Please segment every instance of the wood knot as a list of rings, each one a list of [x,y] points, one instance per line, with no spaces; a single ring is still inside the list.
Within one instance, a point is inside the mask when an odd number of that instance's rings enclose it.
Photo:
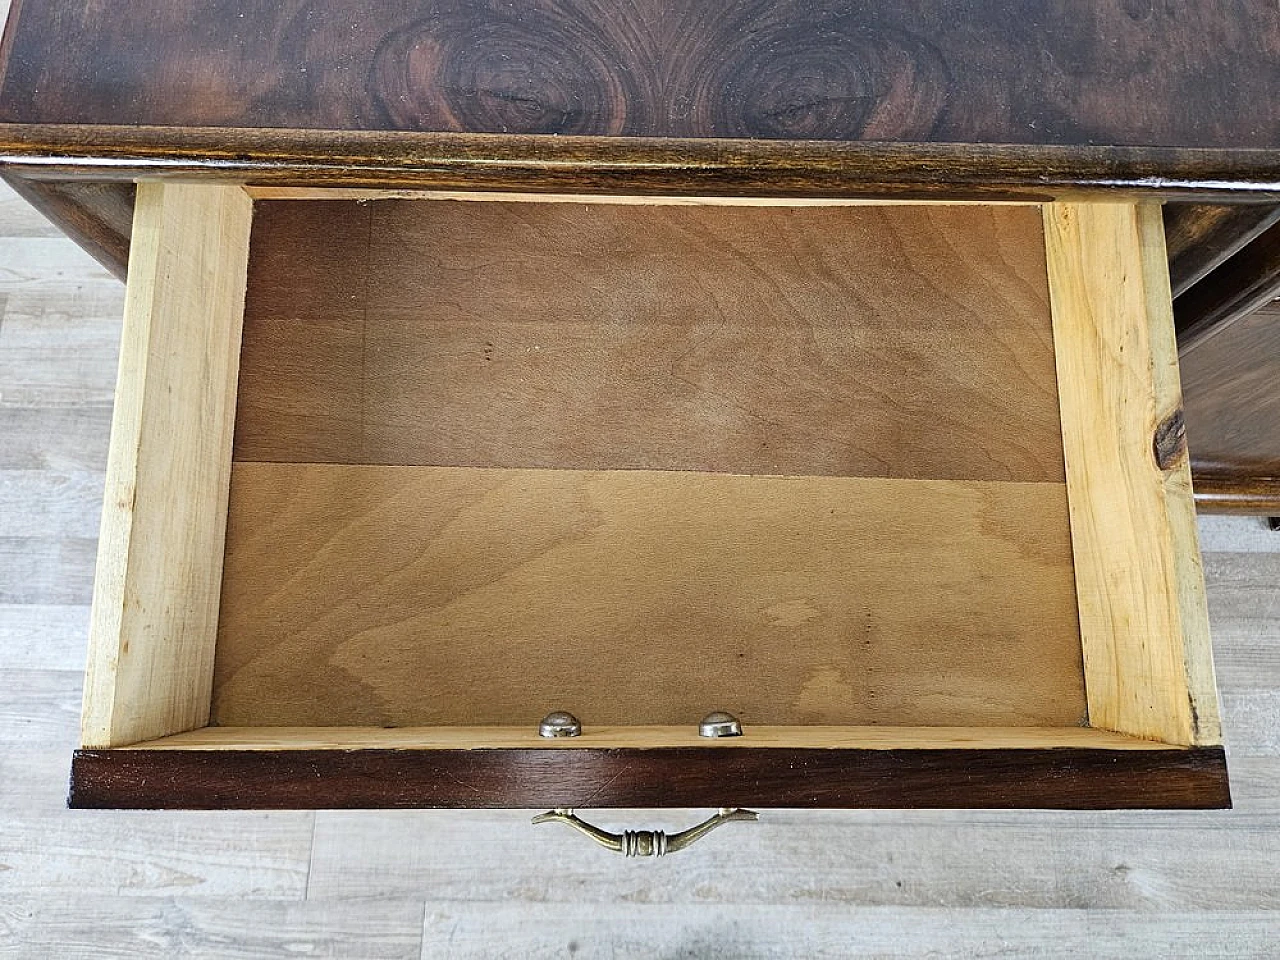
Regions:
[[[1155,429],[1153,441],[1153,452],[1156,463],[1162,471],[1171,470],[1179,464],[1186,454],[1186,441],[1185,420],[1183,410],[1179,407],[1161,421]]]

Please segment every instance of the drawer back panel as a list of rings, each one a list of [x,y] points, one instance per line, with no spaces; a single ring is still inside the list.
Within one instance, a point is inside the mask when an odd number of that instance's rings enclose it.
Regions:
[[[1064,471],[1041,214],[1035,206],[933,205],[814,207],[387,200],[367,201],[259,201],[255,208],[235,439],[236,460],[569,469],[654,469],[759,474],[1062,482]]]

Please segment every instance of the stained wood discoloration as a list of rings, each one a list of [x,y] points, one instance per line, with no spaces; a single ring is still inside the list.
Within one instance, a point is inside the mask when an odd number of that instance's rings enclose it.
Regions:
[[[1153,441],[1153,453],[1157,466],[1162,470],[1170,470],[1177,466],[1186,455],[1186,437],[1185,420],[1182,408],[1178,409],[1160,420],[1155,429]]]

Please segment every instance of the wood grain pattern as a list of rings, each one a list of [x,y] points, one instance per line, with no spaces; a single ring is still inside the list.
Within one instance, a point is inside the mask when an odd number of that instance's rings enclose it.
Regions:
[[[931,749],[1024,749],[1087,748],[1117,750],[1182,749],[1089,727],[940,727],[870,726],[751,726],[743,736],[715,739],[700,738],[694,725],[672,727],[632,725],[610,727],[586,726],[579,737],[552,739],[540,738],[534,725],[518,727],[208,727],[132,745],[127,749],[154,750],[220,750],[481,749],[510,748],[565,749],[696,747],[711,749],[769,749],[784,748],[890,750]]]
[[[12,175],[51,180],[128,181],[165,176],[263,186],[460,190],[509,190],[525,192],[772,197],[866,197],[1037,202],[1133,196],[1212,202],[1240,199],[1280,204],[1280,153],[1267,149],[1026,145],[543,136],[207,127],[0,124],[0,166]]]
[[[619,902],[650,906],[654,920],[696,910],[695,932],[707,930],[701,919],[742,903],[745,911],[767,912],[773,904],[802,904],[845,911],[844,942],[865,949],[863,920],[878,915],[903,938],[912,915],[932,914],[938,924],[989,922],[985,947],[961,954],[946,936],[934,940],[931,951],[968,960],[988,960],[993,949],[1021,957],[1095,956],[1098,948],[1083,940],[1080,950],[1048,949],[1034,954],[1023,946],[1018,917],[1042,911],[1070,915],[1085,909],[1096,922],[1134,910],[1171,924],[1191,915],[1213,923],[1202,911],[1252,909],[1274,915],[1280,896],[1271,882],[1280,835],[1261,802],[1245,813],[1246,796],[1235,794],[1235,812],[1089,814],[968,811],[769,811],[757,825],[722,831],[718,839],[632,870],[549,826],[527,839],[528,815],[521,811],[476,811],[464,816],[446,811],[319,811],[309,895],[314,899],[339,901],[355,897],[385,902],[437,889],[455,891],[460,863],[467,863],[467,898],[490,907],[519,902],[525,915],[548,916],[579,907],[606,914]],[[678,829],[696,818],[691,811],[602,811],[593,815],[610,827],[651,826]],[[534,876],[551,860],[562,883],[538,886],[511,873],[512,850],[525,850]],[[791,947],[779,959],[810,951],[806,926],[791,927]],[[1119,934],[1105,922],[1092,928],[1093,943],[1116,944]],[[1232,924],[1218,927],[1220,952],[1233,957]],[[754,955],[749,949],[724,952],[718,960]],[[829,954],[843,958],[851,951],[834,945]],[[1137,945],[1130,940],[1123,956],[1130,960]],[[902,954],[919,959],[930,947]],[[695,950],[695,955],[717,957],[711,950]],[[693,934],[695,946],[711,939]]]
[[[97,531],[95,506],[102,501],[102,480],[99,472],[43,470],[0,470],[0,538],[51,537],[71,539],[80,538],[92,539]]]
[[[1088,955],[1094,960],[1131,960],[1137,951],[1155,956],[1265,956],[1274,942],[1274,915],[1264,910],[1155,913],[1143,910],[1010,908],[988,888],[988,900],[965,905],[967,909],[934,906],[865,905],[878,892],[907,881],[889,879],[904,872],[898,869],[857,886],[857,906],[830,902],[830,895],[854,889],[833,884],[814,891],[814,896],[785,902],[711,905],[692,894],[675,909],[668,903],[635,902],[620,898],[605,904],[513,904],[497,901],[481,906],[448,902],[429,911],[423,933],[425,951],[446,950],[454,960],[490,960],[515,942],[526,956],[557,956],[576,944],[581,950],[600,943],[617,956],[695,956],[703,960],[787,960],[800,952],[812,957],[838,956],[847,960],[909,960],[932,955],[955,960],[984,960],[994,949],[1022,959]],[[700,893],[714,871],[696,870]],[[661,881],[639,882],[634,885],[651,894]],[[669,876],[673,879],[690,868],[677,860]],[[796,883],[793,873],[779,878],[780,882]],[[938,866],[940,873],[953,865],[949,859]],[[930,889],[947,886],[941,878]]]
[[[1197,508],[1206,513],[1215,513],[1270,516],[1280,516],[1280,475],[1257,475],[1253,470],[1247,469],[1239,472],[1227,474],[1197,473],[1195,477],[1195,492]]]
[[[105,462],[111,413],[110,407],[84,405],[78,408],[16,404],[12,406],[0,406],[0,469],[100,470]]]
[[[364,960],[421,960],[425,904],[410,899],[387,903],[249,899],[242,897],[215,898],[115,896],[83,897],[70,893],[36,899],[26,896],[10,897],[0,911],[8,949],[17,957],[58,956],[67,960],[173,960],[178,957],[217,957],[221,960],[294,960],[301,956],[360,958]]]
[[[65,539],[41,537],[37,538],[0,538],[0,561],[9,574],[0,586],[0,603],[70,603],[79,604],[88,603],[91,597],[97,540],[78,538]]]
[[[1267,957],[1274,953],[1280,893],[1275,880],[1280,851],[1280,761],[1275,754],[1280,718],[1280,612],[1275,603],[1280,541],[1256,518],[1203,517],[1201,528],[1231,763],[1233,810],[1110,814],[1025,811],[771,810],[762,822],[659,861],[624,865],[553,826],[530,828],[525,811],[371,810],[196,815],[64,810],[84,639],[53,640],[66,626],[36,617],[14,634],[0,626],[0,675],[18,659],[24,675],[4,687],[0,724],[0,863],[0,953],[32,958],[168,960],[183,951],[247,957],[377,955],[403,942],[405,954],[456,958],[564,957],[667,955],[724,960],[813,956],[914,958],[931,953],[959,960],[989,960],[992,953],[1042,960],[1070,955],[1113,960],[1173,956]],[[107,423],[82,398],[110,392],[122,289],[64,238],[0,242],[0,296],[16,311],[0,320],[0,359],[5,399],[20,390],[26,404],[98,423],[102,438],[89,442],[105,458]],[[0,545],[0,592],[87,604],[93,542],[83,542],[85,557],[73,570],[52,560],[41,546]],[[66,653],[55,742],[31,733],[49,728],[48,703],[30,673],[49,664],[21,663],[24,648],[51,654],[54,641]],[[685,827],[699,814],[676,810],[604,813],[609,826]],[[44,463],[39,439],[61,443],[37,419],[21,446]],[[0,202],[0,238],[15,227]],[[427,902],[426,921],[399,907]]]
[[[1061,439],[1039,210],[1028,207],[892,206],[821,209],[396,201],[260,202],[256,204],[234,452],[237,460],[605,469],[638,468],[769,474],[1062,481]]]
[[[493,960],[497,957],[554,958],[570,952],[610,952],[618,956],[695,956],[702,960],[788,960],[801,948],[812,957],[840,956],[849,960],[914,960],[933,951],[953,960],[981,960],[994,942],[1019,959],[1088,954],[1094,960],[1131,960],[1136,950],[1154,956],[1265,957],[1274,941],[1274,914],[1264,908],[1157,912],[1144,908],[1031,908],[975,904],[966,909],[822,901],[816,890],[814,900],[706,903],[694,892],[660,903],[619,898],[605,903],[543,902],[527,887],[528,901],[455,897],[456,886],[441,881],[389,902],[321,899],[301,904],[261,901],[102,897],[87,903],[71,895],[11,898],[0,910],[19,956],[58,956],[67,960],[171,960],[185,949],[198,956],[214,953],[224,960],[293,960],[299,952],[380,960],[417,960],[447,954],[451,960]],[[650,895],[666,881],[652,876],[652,863],[628,873],[628,886]],[[670,876],[704,879],[708,872],[676,859]],[[527,816],[500,822],[499,835],[521,837]],[[614,871],[583,869],[595,880],[618,877],[617,864]],[[412,898],[432,890],[426,904]],[[617,881],[601,885],[607,890],[618,889]]]
[[[107,407],[108,417],[117,373],[121,315],[124,297],[123,287],[88,257],[59,237],[25,237],[0,240],[0,273],[6,288],[0,299],[4,319],[0,323],[0,382],[4,383],[2,409],[57,408],[67,410]]]
[[[148,184],[140,188],[122,339],[120,373],[114,409],[91,623],[82,736],[85,745],[113,746],[202,726],[207,721],[229,471],[236,377],[252,204],[243,191],[232,187]]]
[[[210,751],[80,750],[73,760],[70,805],[79,808],[219,809],[455,807],[716,807],[720,806],[1093,809],[1218,808],[1230,806],[1222,747],[1143,751],[1072,748],[1037,750],[893,750],[721,749],[689,747],[654,750],[349,750]]]
[[[445,200],[492,203],[567,203],[657,206],[817,207],[919,205],[956,205],[981,203],[992,206],[1032,206],[1028,201],[905,200],[891,198],[692,195],[591,194],[581,193],[542,193],[511,191],[403,189],[382,189],[367,187],[246,186],[245,191],[256,201],[299,200],[319,201],[330,200]]]
[[[551,709],[572,709],[587,724],[691,724],[711,709],[729,709],[748,723],[886,723],[942,725],[1075,725],[1084,705],[1064,488],[1061,484],[754,477],[637,471],[602,472],[242,463],[234,466],[214,689],[213,722],[222,725],[346,725],[533,724]]]
[[[1202,282],[1193,287],[1177,300],[1174,310],[1180,348],[1188,350],[1228,329],[1232,325],[1280,296],[1280,222],[1264,232]]]
[[[0,604],[0,646],[5,650],[5,666],[20,669],[79,670],[83,667],[83,648],[89,622],[89,607],[67,604]]]
[[[1255,476],[1280,476],[1280,390],[1277,385],[1276,364],[1280,357],[1280,303],[1272,303],[1244,318],[1218,334],[1183,352],[1181,363],[1188,438],[1193,463],[1207,474],[1245,473]]]
[[[1146,311],[1145,325],[1150,361],[1150,390],[1156,425],[1152,433],[1151,453],[1159,472],[1163,501],[1163,524],[1168,543],[1156,545],[1166,555],[1168,565],[1164,583],[1170,584],[1180,633],[1170,638],[1171,643],[1182,642],[1183,685],[1176,686],[1171,696],[1186,696],[1191,713],[1192,743],[1217,744],[1222,742],[1221,718],[1206,597],[1205,578],[1195,513],[1181,392],[1178,345],[1171,305],[1170,280],[1161,212],[1155,204],[1146,203],[1136,206],[1139,263]]]
[[[120,895],[174,897],[299,900],[305,895],[312,823],[308,815],[227,814],[216,831],[198,817],[146,816],[106,820],[69,814],[61,801],[57,808],[34,812],[30,807],[0,816],[0,837],[7,869],[0,873],[0,902],[7,904],[15,898],[39,889],[49,896],[110,897]],[[62,741],[59,780],[65,778],[67,744]]]
[[[1280,515],[1280,392],[1276,385],[1276,362],[1280,355],[1280,304],[1273,303],[1243,318],[1183,353],[1181,361],[1188,435],[1197,501],[1203,509]]]
[[[0,94],[0,119],[23,122],[405,130],[574,135],[774,138],[797,140],[909,140],[957,143],[1166,145],[1276,148],[1280,143],[1280,119],[1255,107],[1280,97],[1275,61],[1280,45],[1280,24],[1267,0],[1237,0],[1228,11],[1208,0],[1178,3],[1090,1],[1029,12],[1020,0],[866,3],[861,0],[744,0],[712,6],[675,0],[531,0],[516,7],[494,0],[376,1],[354,15],[336,0],[208,0],[195,6],[136,0],[124,8],[70,0],[56,5],[26,3],[14,20]]]
[[[7,181],[16,192],[34,206],[120,280],[126,279],[135,199],[134,184],[116,182],[40,181],[8,176]]]
[[[58,743],[65,757],[68,748],[73,745],[78,715],[78,670],[25,669],[16,666],[5,670],[0,676],[0,754],[34,743]]]
[[[1153,205],[1086,204],[1046,206],[1045,220],[1074,556],[1091,726],[1182,744],[1220,742],[1220,729],[1187,458],[1177,430],[1181,409],[1167,270],[1158,208]]]
[[[1172,292],[1175,297],[1179,296],[1240,250],[1270,226],[1280,221],[1280,206],[1269,204],[1175,204],[1166,205],[1163,213]]]

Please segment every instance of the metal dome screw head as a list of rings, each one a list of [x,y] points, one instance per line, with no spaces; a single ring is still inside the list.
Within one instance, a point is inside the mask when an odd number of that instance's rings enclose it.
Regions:
[[[539,735],[544,738],[567,737],[575,737],[580,735],[582,730],[580,721],[573,714],[563,711],[554,711],[543,718],[539,726]]]
[[[699,733],[701,737],[713,738],[741,736],[743,732],[741,723],[737,718],[727,712],[715,711],[703,718],[699,725]]]

